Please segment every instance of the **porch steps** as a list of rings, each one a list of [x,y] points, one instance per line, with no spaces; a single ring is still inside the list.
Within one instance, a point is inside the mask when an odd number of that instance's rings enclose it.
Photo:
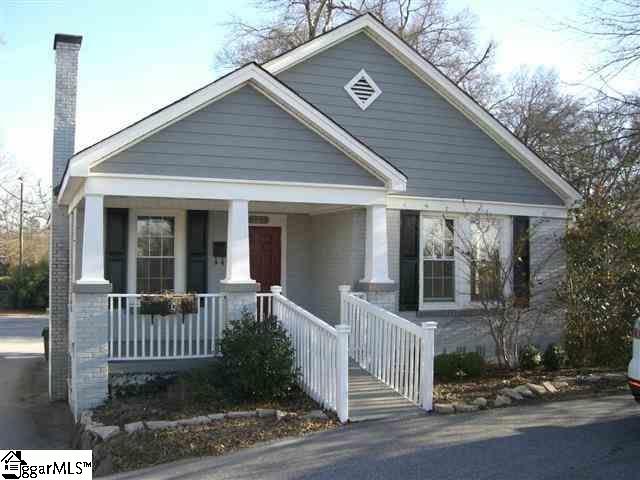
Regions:
[[[351,360],[349,367],[349,417],[351,421],[358,421],[388,418],[397,418],[409,416],[424,415],[425,412],[405,398],[361,368],[355,361]]]

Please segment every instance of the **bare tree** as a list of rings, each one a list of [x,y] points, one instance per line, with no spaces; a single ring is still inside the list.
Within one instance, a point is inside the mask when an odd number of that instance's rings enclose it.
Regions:
[[[559,307],[556,296],[552,291],[552,279],[545,277],[542,272],[547,266],[547,262],[554,256],[554,252],[549,252],[547,261],[538,263],[530,273],[528,279],[521,278],[526,284],[526,293],[536,291],[535,300],[530,302],[528,298],[514,288],[515,275],[518,265],[524,261],[525,241],[515,245],[512,252],[506,252],[501,244],[503,225],[493,216],[479,211],[465,215],[464,222],[469,228],[457,233],[456,250],[463,260],[466,279],[465,285],[469,285],[469,291],[461,292],[467,295],[479,306],[481,322],[494,344],[496,361],[500,367],[513,368],[518,364],[518,348],[538,334],[547,321],[553,318],[553,314]],[[530,239],[537,237],[534,224],[528,233]],[[538,284],[540,278],[544,278],[549,285]],[[556,248],[561,248],[558,241]]]
[[[309,40],[350,19],[365,13],[373,14],[459,85],[480,101],[486,101],[492,96],[497,80],[490,70],[495,48],[493,41],[480,47],[475,37],[475,18],[468,9],[453,13],[446,12],[446,0],[266,0],[255,5],[270,21],[259,23],[247,22],[237,17],[230,20],[231,33],[225,46],[217,55],[217,64],[226,67],[237,66],[253,61],[262,63]]]

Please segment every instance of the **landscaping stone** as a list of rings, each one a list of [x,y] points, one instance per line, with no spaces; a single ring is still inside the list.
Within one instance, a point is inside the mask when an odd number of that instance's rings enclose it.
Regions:
[[[522,401],[524,398],[522,394],[511,388],[505,388],[501,390],[500,389],[500,394],[509,398],[516,401]]]
[[[302,417],[305,419],[320,419],[324,420],[328,418],[327,417],[325,413],[321,410],[313,410]]]
[[[480,407],[476,405],[461,403],[456,403],[455,405],[454,403],[454,408],[457,413],[464,413],[473,412],[479,410]]]
[[[127,433],[133,433],[144,429],[144,423],[141,421],[137,421],[139,422],[134,422],[126,424],[124,428]]]
[[[487,399],[483,397],[478,397],[471,402],[471,404],[476,406],[482,409],[486,408],[488,403]]]
[[[85,426],[89,426],[92,422],[92,418],[93,412],[89,410],[86,410],[81,413],[80,417],[80,421],[79,423]]]
[[[256,416],[255,411],[234,411],[230,412],[227,412],[226,415],[227,418],[241,418],[252,417]]]
[[[276,409],[256,409],[256,414],[257,416],[262,418],[275,416],[276,411],[274,410]]]
[[[530,383],[526,385],[529,389],[531,391],[535,394],[539,396],[544,396],[547,392],[547,391],[544,386]]]
[[[576,377],[576,379],[578,383],[587,384],[593,384],[601,382],[603,377],[599,375],[592,374],[588,374],[586,375],[581,375]]]
[[[276,419],[279,420],[288,416],[290,415],[286,412],[280,410],[276,410],[275,415]]]
[[[569,387],[569,384],[565,381],[555,381],[551,383],[556,387],[556,389],[560,390]]]
[[[178,422],[176,421],[149,421],[145,422],[147,428],[151,430],[158,430],[162,429],[171,428],[178,426]]]
[[[117,426],[109,426],[97,425],[89,425],[88,430],[92,432],[103,441],[107,440],[115,435],[120,432],[120,428]]]
[[[441,404],[437,403],[435,404],[434,405],[434,411],[437,413],[446,414],[450,414],[455,413],[455,410],[454,405],[450,404]]]
[[[513,390],[522,395],[523,397],[528,398],[532,398],[534,397],[534,393],[529,389],[527,385],[520,385],[516,387]]]
[[[544,381],[542,384],[548,392],[553,394],[558,393],[558,391],[554,385],[549,381]]]
[[[176,422],[180,425],[199,425],[208,423],[212,420],[207,416],[197,416],[199,417],[195,417],[186,419],[179,420]]]
[[[493,403],[494,407],[499,407],[511,405],[512,401],[511,398],[508,397],[504,395],[497,395],[496,398]]]
[[[223,420],[225,416],[225,414],[223,413],[218,413],[214,414],[210,414],[206,416],[212,421],[216,421]]]

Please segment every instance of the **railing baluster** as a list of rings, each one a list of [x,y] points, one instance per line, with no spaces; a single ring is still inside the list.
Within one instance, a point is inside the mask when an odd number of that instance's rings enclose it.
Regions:
[[[208,344],[207,340],[208,322],[208,298],[204,298],[203,307],[204,305],[203,326],[203,353],[205,356],[208,355]],[[198,299],[198,303],[201,301]]]

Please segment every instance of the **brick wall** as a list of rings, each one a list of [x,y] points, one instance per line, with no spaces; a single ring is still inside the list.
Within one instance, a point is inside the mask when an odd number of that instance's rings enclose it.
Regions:
[[[69,265],[69,219],[65,208],[58,206],[54,195],[52,202],[52,209],[50,239],[50,319],[49,324],[50,332],[49,391],[51,400],[65,399],[67,394],[68,358],[67,354],[68,342]],[[67,161],[73,155],[75,146],[75,121],[79,43],[70,43],[58,42],[56,46],[56,60],[52,181],[53,186],[57,186],[62,179]]]

